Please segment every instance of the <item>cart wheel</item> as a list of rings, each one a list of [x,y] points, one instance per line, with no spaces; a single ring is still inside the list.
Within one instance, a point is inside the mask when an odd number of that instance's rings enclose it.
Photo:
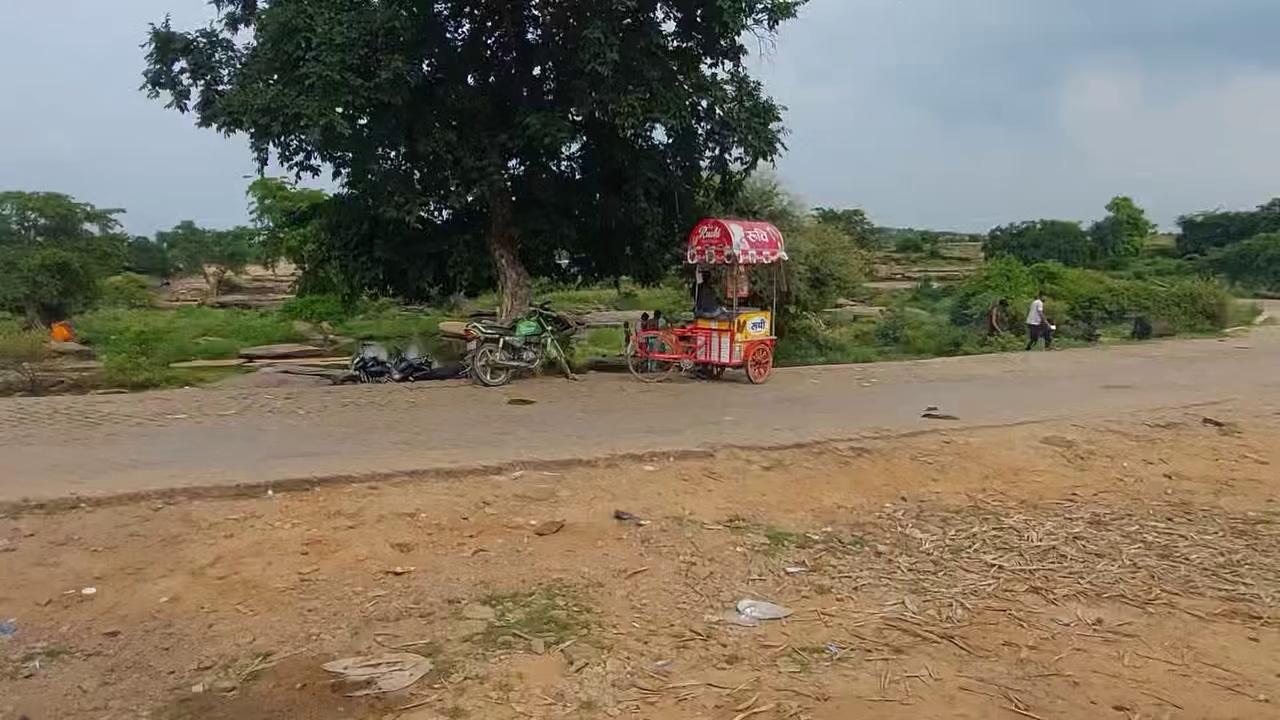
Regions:
[[[634,338],[628,345],[626,352],[626,359],[629,370],[639,380],[649,383],[656,383],[666,381],[679,365],[678,361],[652,357],[657,354],[669,358],[680,355],[679,348],[673,348],[666,338],[660,335],[647,335]],[[643,343],[643,349],[638,345]]]
[[[749,380],[752,384],[763,384],[768,381],[772,373],[774,365],[773,349],[767,343],[759,343],[751,349],[746,360],[746,373]]]

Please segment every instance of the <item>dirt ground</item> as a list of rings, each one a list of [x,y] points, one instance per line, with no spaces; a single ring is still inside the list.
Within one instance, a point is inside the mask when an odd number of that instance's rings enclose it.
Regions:
[[[1280,529],[1274,464],[1280,457],[1276,408],[1235,403],[1210,410],[1223,428],[1186,409],[1130,415],[1104,422],[1029,424],[1005,429],[957,430],[767,453],[734,451],[699,459],[652,458],[622,465],[590,464],[551,475],[533,468],[508,475],[441,479],[422,477],[240,499],[168,499],[0,518],[0,622],[14,618],[0,642],[0,720],[133,718],[238,720],[618,717],[747,720],[879,718],[1280,718],[1280,635],[1275,620],[1280,581]],[[352,697],[319,666],[338,658],[398,651],[429,657],[432,671],[407,690],[381,697]],[[768,600],[793,610],[792,616],[747,628],[729,621],[739,599]],[[620,509],[645,521],[614,519]]]

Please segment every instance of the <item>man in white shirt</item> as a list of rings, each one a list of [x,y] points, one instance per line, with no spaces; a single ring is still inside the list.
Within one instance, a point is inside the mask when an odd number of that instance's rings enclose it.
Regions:
[[[1052,349],[1053,329],[1047,319],[1045,313],[1044,294],[1042,290],[1037,295],[1035,300],[1031,304],[1029,313],[1026,321],[1029,339],[1026,349],[1028,351],[1032,350],[1040,339],[1044,339],[1045,350]]]

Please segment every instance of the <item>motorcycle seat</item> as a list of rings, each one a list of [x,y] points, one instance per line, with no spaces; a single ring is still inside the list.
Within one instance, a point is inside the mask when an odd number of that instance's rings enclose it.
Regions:
[[[514,329],[515,322],[504,323],[494,320],[489,321],[481,321],[474,323],[482,332],[496,334],[503,334],[508,333]]]

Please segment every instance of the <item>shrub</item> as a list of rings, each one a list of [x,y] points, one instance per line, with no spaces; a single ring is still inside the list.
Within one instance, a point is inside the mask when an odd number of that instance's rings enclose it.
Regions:
[[[923,312],[907,309],[888,313],[876,326],[875,337],[877,345],[894,349],[899,353],[910,356],[939,357],[974,353],[979,351],[980,335],[972,330],[950,324],[944,319]]]
[[[170,363],[196,359],[216,359],[234,357],[243,347],[306,340],[293,327],[290,321],[276,314],[245,310],[229,310],[201,307],[193,307],[170,311],[143,309],[103,309],[88,313],[77,319],[76,326],[81,338],[96,349],[105,366],[108,381],[118,385],[139,388],[168,385],[178,377],[167,368]]]
[[[292,320],[300,320],[313,323],[342,321],[350,317],[355,313],[355,308],[340,296],[331,294],[297,296],[285,302],[280,311],[283,316]]]
[[[828,324],[815,314],[805,313],[787,317],[783,338],[778,347],[777,363],[783,366],[860,363],[874,362],[880,359],[880,355],[874,345],[873,330],[867,323]]]
[[[1028,304],[1038,288],[1037,280],[1028,267],[1012,257],[1001,257],[987,263],[960,285],[951,312],[952,323],[959,326],[984,327],[989,310],[1002,299],[1008,300],[1013,308],[1019,308]]]
[[[154,299],[147,280],[140,275],[129,273],[109,277],[102,282],[101,293],[101,304],[106,307],[134,309],[152,307]]]
[[[1008,299],[1017,314],[1024,310],[1038,289],[1045,291],[1050,317],[1060,325],[1071,323],[1092,327],[1130,320],[1137,314],[1166,321],[1179,331],[1202,331],[1225,327],[1231,299],[1223,288],[1212,282],[1201,280],[1186,280],[1164,285],[1134,280],[1117,279],[1099,271],[1065,267],[1056,263],[1041,263],[1028,268],[1008,257],[988,263],[959,287],[951,312],[952,324],[974,328],[985,327],[987,312],[1001,299]]]
[[[1208,263],[1215,271],[1221,273],[1231,281],[1250,288],[1270,292],[1280,292],[1280,232],[1261,234],[1232,246],[1212,251],[1209,256]]]
[[[820,223],[806,223],[792,231],[788,241],[790,260],[785,269],[789,310],[800,312],[819,312],[830,307],[842,296],[855,290],[868,274],[869,258],[855,240],[833,225]]]
[[[48,322],[65,319],[68,314],[89,306],[96,299],[100,280],[119,271],[123,264],[127,239],[120,233],[115,210],[101,210],[59,193],[0,192],[0,309],[26,314],[28,319]]]
[[[40,387],[38,364],[49,355],[48,335],[41,330],[23,330],[16,323],[0,322],[0,370],[12,370],[19,379],[16,383],[0,385],[0,391],[11,391],[38,392]]]
[[[1166,289],[1158,289],[1149,300],[1152,304],[1149,310],[1151,317],[1169,322],[1178,332],[1205,332],[1223,328],[1229,325],[1233,301],[1230,295],[1217,283],[1205,280],[1179,282]]]
[[[14,365],[20,365],[24,363],[36,363],[47,357],[49,350],[48,335],[40,330],[23,330],[16,327],[0,326],[0,363]]]

